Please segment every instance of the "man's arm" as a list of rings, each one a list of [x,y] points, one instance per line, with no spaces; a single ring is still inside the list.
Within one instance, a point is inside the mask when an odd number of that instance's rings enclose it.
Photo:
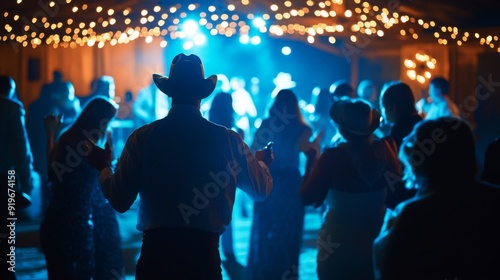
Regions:
[[[301,186],[300,191],[300,195],[302,200],[305,205],[309,205],[313,204],[315,208],[316,207],[320,207],[323,202],[327,194],[331,181],[330,179],[332,164],[329,159],[328,153],[332,152],[332,150],[328,149],[320,156],[318,160],[314,165],[311,172],[306,177]]]
[[[269,195],[272,189],[273,181],[267,165],[272,162],[272,154],[267,156],[271,157],[270,159],[265,159],[266,156],[266,151],[260,151],[256,152],[256,155],[252,154],[246,143],[238,137],[236,133],[231,131],[229,136],[231,144],[236,161],[230,169],[237,173],[237,186],[250,196],[254,201],[261,201],[266,199]]]
[[[111,166],[112,152],[109,144],[107,142],[104,150],[96,146],[92,146],[92,150],[87,157],[88,162],[97,169],[100,170],[100,181],[104,195],[109,201],[112,207],[118,212],[123,213],[127,211],[136,199],[139,191],[140,179],[140,171],[141,165],[138,158],[137,147],[137,140],[136,133],[133,133],[128,139],[120,158],[115,173],[113,173]]]

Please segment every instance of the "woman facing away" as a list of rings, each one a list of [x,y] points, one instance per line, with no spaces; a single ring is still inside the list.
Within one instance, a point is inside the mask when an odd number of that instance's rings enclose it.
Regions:
[[[310,172],[306,171],[306,177],[301,187],[300,194],[304,203],[318,207],[326,200],[328,207],[318,238],[317,272],[319,279],[373,279],[372,264],[372,243],[379,232],[383,222],[386,209],[384,202],[389,188],[388,174],[399,176],[398,168],[399,162],[397,158],[394,141],[390,138],[379,140],[373,140],[373,131],[379,126],[380,116],[376,110],[372,110],[368,103],[359,99],[346,99],[334,102],[330,110],[330,116],[337,125],[345,142],[324,151]]]
[[[269,170],[273,178],[273,190],[265,202],[254,202],[253,222],[251,232],[248,261],[246,273],[246,279],[289,279],[298,273],[299,257],[302,240],[303,226],[305,209],[300,199],[299,192],[302,176],[299,170],[300,161],[299,156],[301,152],[305,152],[311,149],[319,150],[319,145],[315,142],[309,142],[313,130],[304,122],[299,108],[297,96],[290,90],[286,89],[279,91],[269,111],[269,116],[262,123],[256,132],[252,148],[257,149],[262,147],[270,141],[274,142],[273,148],[275,159]]]
[[[104,197],[99,184],[99,172],[87,163],[85,157],[88,152],[84,146],[89,140],[102,145],[106,139],[108,125],[117,112],[117,105],[111,100],[101,97],[95,97],[86,106],[76,120],[60,137],[52,149],[54,137],[60,124],[60,120],[50,115],[46,120],[49,148],[50,152],[48,174],[51,185],[49,204],[40,229],[40,240],[46,260],[48,279],[110,279],[118,277],[123,273],[123,266],[121,254],[120,237],[117,219],[114,211]]]
[[[381,93],[380,105],[382,116],[383,118],[390,127],[390,131],[388,135],[394,140],[399,150],[399,148],[404,138],[409,134],[410,134],[416,124],[423,120],[422,118],[418,113],[415,107],[415,100],[411,88],[406,84],[399,81],[395,81],[388,85]],[[401,202],[414,196],[417,190],[413,189],[407,189],[402,179],[397,182],[394,182],[393,186],[387,196],[386,201],[386,206],[391,209],[393,209]]]

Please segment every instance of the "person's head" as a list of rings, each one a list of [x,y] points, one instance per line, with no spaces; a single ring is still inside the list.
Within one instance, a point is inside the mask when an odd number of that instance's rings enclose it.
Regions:
[[[445,79],[441,77],[436,77],[431,80],[429,86],[429,97],[433,100],[442,99],[443,97],[448,95],[449,85],[448,81]]]
[[[453,117],[444,117],[433,120],[426,120],[416,125],[411,133],[404,139],[400,149],[399,156],[402,163],[406,166],[407,178],[415,182],[422,192],[431,191],[441,189],[453,189],[459,183],[475,179],[477,168],[474,137],[471,129],[467,122],[462,119]]]
[[[329,90],[324,88],[320,88],[319,91],[316,102],[314,105],[315,107],[315,114],[321,116],[328,117],[329,115],[329,110],[331,106],[332,102]]]
[[[94,95],[97,96],[103,96],[112,99],[114,99],[115,95],[115,85],[113,77],[109,76],[101,76],[96,82]]]
[[[398,120],[411,116],[418,114],[415,107],[415,101],[414,96],[410,87],[406,84],[401,82],[397,82],[392,84],[385,89],[381,94],[380,106],[382,115],[384,119],[388,121],[389,123],[393,123]]]
[[[347,81],[343,80],[339,80],[331,85],[329,90],[333,100],[335,101],[340,99],[344,97],[353,98],[355,97],[353,88],[351,87]]]
[[[4,75],[0,75],[0,96],[3,96],[9,98],[13,98],[13,97],[15,93],[16,86],[15,82],[11,77]]]
[[[360,82],[358,86],[357,91],[358,98],[364,99],[365,100],[372,104],[377,100],[377,94],[375,86],[372,81],[368,80],[364,80]]]
[[[63,76],[61,71],[60,70],[56,70],[54,71],[53,72],[53,82],[56,83],[61,83],[63,80]]]
[[[224,74],[217,74],[217,79],[216,90],[217,88],[220,92],[224,92],[229,93],[231,90],[231,85],[228,77]]]
[[[132,91],[128,90],[125,92],[124,99],[125,103],[129,103],[133,101],[133,95]]]
[[[330,109],[330,117],[336,124],[341,134],[348,142],[357,141],[365,141],[370,139],[373,133],[378,127],[380,123],[380,115],[377,110],[372,109],[369,103],[361,99],[355,99],[345,98],[338,101],[334,101]]]
[[[293,91],[289,89],[283,89],[278,92],[275,98],[273,103],[269,110],[269,117],[272,118],[276,117],[281,119],[284,114],[291,119],[288,120],[296,120],[304,124],[304,121],[300,109],[297,97]]]
[[[217,75],[212,75],[205,79],[204,68],[201,59],[194,54],[188,55],[188,56],[182,53],[175,56],[172,61],[170,68],[170,72],[168,77],[157,74],[153,74],[153,79],[157,87],[168,96],[172,98],[172,104],[190,104],[199,106],[201,100],[209,96],[215,88],[217,81]]]
[[[60,95],[60,99],[57,100],[58,105],[62,107],[67,108],[73,107],[73,102],[75,99],[75,90],[73,84],[70,82],[64,82],[61,87]]]
[[[224,126],[231,129],[234,125],[234,110],[232,104],[233,100],[230,94],[223,92],[219,92],[221,93],[216,94],[213,99],[209,111],[209,120],[217,124]]]
[[[230,86],[232,90],[236,90],[244,88],[246,84],[245,79],[241,76],[232,76],[230,80]]]
[[[292,77],[290,73],[284,72],[279,72],[275,78],[274,77],[273,82],[276,88],[279,89],[290,89],[295,88],[296,84],[296,82],[292,80]]]
[[[119,106],[112,100],[108,98],[100,96],[96,96],[85,106],[73,125],[69,128],[75,133],[83,134],[86,137],[92,138],[91,140],[97,143],[105,137],[108,126],[110,122],[115,116]]]
[[[496,185],[500,185],[500,172],[499,174],[500,166],[500,137],[494,141],[489,144],[485,154],[484,164],[483,171],[481,179]]]

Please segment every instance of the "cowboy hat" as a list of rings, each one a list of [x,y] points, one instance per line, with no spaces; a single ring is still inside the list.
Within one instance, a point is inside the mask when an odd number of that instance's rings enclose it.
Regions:
[[[169,75],[168,77],[157,74],[153,74],[153,79],[157,87],[164,93],[170,97],[181,99],[203,99],[209,96],[213,91],[217,82],[217,77],[215,74],[205,79],[203,65],[200,58],[194,54],[188,55],[188,56],[182,53],[175,56],[172,61]]]
[[[330,116],[334,122],[338,124],[338,126],[353,134],[363,136],[372,134],[378,127],[380,123],[380,116],[379,112],[371,108],[371,107],[366,101],[359,99],[352,99],[346,98],[338,101],[334,102],[330,109]]]

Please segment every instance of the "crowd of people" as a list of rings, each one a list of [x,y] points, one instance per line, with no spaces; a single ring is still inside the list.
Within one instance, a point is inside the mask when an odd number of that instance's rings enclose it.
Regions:
[[[52,82],[43,86],[39,99],[28,107],[29,116],[25,125],[24,105],[15,97],[15,81],[8,76],[0,76],[0,100],[2,155],[0,164],[2,180],[8,183],[13,169],[19,181],[16,191],[30,205],[29,195],[42,197],[40,239],[46,262],[49,279],[110,279],[124,277],[119,225],[116,214],[128,211],[134,203],[138,204],[137,229],[143,233],[142,247],[136,270],[136,279],[222,279],[221,263],[234,279],[298,279],[305,210],[310,205],[324,212],[318,236],[317,277],[321,279],[499,279],[500,230],[494,225],[500,217],[500,178],[500,138],[490,144],[485,155],[484,167],[479,174],[474,133],[450,97],[448,81],[440,76],[429,82],[430,101],[421,106],[408,85],[400,81],[387,82],[379,93],[373,81],[364,80],[355,88],[342,79],[327,88],[317,88],[310,103],[316,109],[311,112],[302,108],[291,77],[282,71],[276,76],[289,82],[278,85],[265,106],[261,106],[246,89],[244,78],[237,76],[229,79],[222,74],[205,77],[202,61],[195,55],[179,54],[173,59],[168,77],[154,73],[150,84],[134,96],[129,92],[121,103],[116,103],[113,77],[103,75],[92,83],[92,94],[78,98],[71,83],[63,79],[61,72],[55,70]],[[247,266],[238,263],[233,246],[233,205],[246,209],[247,198],[254,200]],[[117,149],[113,123],[116,119],[133,121],[127,133],[120,134],[124,146]],[[16,279],[2,261],[2,279]],[[5,222],[9,213],[2,210],[2,233],[8,229]],[[1,240],[2,258],[8,254],[7,241]],[[219,241],[226,259],[222,263],[219,254]]]

